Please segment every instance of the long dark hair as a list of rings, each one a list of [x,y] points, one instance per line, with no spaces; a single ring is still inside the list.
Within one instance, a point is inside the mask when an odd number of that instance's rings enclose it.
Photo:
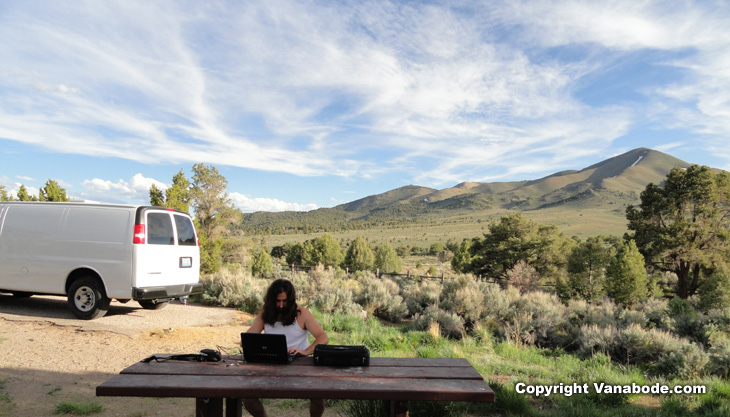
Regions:
[[[296,292],[294,286],[289,280],[283,279],[276,279],[269,287],[266,293],[262,310],[262,318],[265,324],[274,325],[281,318],[282,325],[291,325],[296,319],[298,311],[298,307],[296,301]],[[277,296],[283,292],[287,294],[287,301],[286,305],[280,313],[276,306]]]

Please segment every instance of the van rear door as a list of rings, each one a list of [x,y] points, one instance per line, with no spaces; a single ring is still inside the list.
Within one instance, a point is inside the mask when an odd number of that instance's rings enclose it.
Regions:
[[[135,256],[134,275],[132,286],[139,289],[154,287],[172,287],[188,284],[197,284],[199,280],[200,260],[198,244],[192,220],[186,213],[171,210],[147,208],[140,208],[135,228],[135,242],[134,246]]]

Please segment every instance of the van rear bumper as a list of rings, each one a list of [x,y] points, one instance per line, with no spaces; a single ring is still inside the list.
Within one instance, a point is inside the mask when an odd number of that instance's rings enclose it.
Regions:
[[[154,287],[132,288],[133,300],[149,300],[167,298],[174,298],[196,294],[203,293],[203,283],[196,283],[194,284],[188,284]]]

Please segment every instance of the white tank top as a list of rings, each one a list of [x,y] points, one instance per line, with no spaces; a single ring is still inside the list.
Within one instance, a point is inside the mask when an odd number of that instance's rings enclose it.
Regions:
[[[285,334],[288,348],[295,347],[304,350],[309,347],[308,336],[308,331],[301,328],[296,320],[291,325],[285,326],[280,322],[277,322],[272,326],[266,323],[264,329],[266,334]]]

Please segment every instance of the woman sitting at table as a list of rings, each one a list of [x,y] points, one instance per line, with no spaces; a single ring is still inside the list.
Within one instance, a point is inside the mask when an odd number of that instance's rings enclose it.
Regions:
[[[296,292],[292,283],[285,279],[277,279],[269,286],[264,299],[264,305],[261,313],[257,315],[247,332],[252,333],[282,334],[286,335],[288,349],[289,353],[301,356],[307,356],[312,354],[316,345],[321,344],[327,344],[329,340],[327,334],[308,309],[298,306],[296,302]],[[266,417],[266,411],[259,399],[243,399],[245,409],[254,417]],[[321,417],[325,407],[325,399],[312,399],[310,406],[310,417]],[[308,333],[312,334],[314,340],[310,345],[308,341]]]

